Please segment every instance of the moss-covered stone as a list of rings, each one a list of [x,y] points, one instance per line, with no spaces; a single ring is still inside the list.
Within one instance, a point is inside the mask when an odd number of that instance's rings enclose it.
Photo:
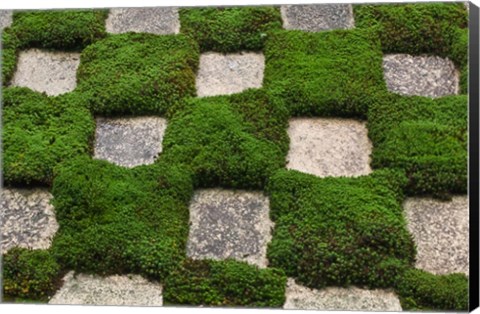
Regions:
[[[262,49],[269,31],[282,28],[282,22],[279,8],[269,7],[239,7],[237,8],[201,8],[183,9],[179,10],[181,26],[181,32],[195,39],[199,43],[201,51],[234,52],[245,50],[257,51]]]

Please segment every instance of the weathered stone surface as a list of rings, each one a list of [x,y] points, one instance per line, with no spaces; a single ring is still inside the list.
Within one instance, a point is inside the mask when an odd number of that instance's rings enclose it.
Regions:
[[[0,10],[0,33],[5,28],[10,26],[12,22],[12,11],[10,10]]]
[[[266,256],[267,245],[271,238],[271,231],[273,224],[269,218],[269,199],[259,192],[234,191],[218,189],[197,190],[190,204],[190,232],[187,247],[187,255],[195,259],[213,259],[220,260],[231,258],[262,267],[266,267],[268,263]]]
[[[160,306],[163,304],[162,291],[162,286],[148,281],[140,276],[136,275],[102,277],[83,274],[74,275],[73,271],[67,274],[64,278],[64,284],[60,290],[55,294],[49,302],[49,304],[80,305],[117,305],[140,306]]]
[[[49,203],[53,196],[46,190],[42,189],[35,189],[31,190],[3,188],[1,195],[0,209],[1,223],[1,248],[0,252],[4,253],[14,247],[20,247],[36,249],[47,249],[51,244],[51,240],[58,229],[58,225],[55,216],[54,207]]]
[[[162,35],[179,33],[180,25],[178,9],[174,7],[147,7],[143,8],[112,8],[106,21],[106,28],[107,32],[113,33],[142,32]]]
[[[393,54],[391,55],[385,55],[383,61],[384,76],[388,89],[393,92],[404,95],[415,95],[435,98],[453,94],[458,94],[459,88],[459,75],[452,61],[436,56],[415,56],[404,54]]]
[[[20,52],[17,65],[17,69],[12,80],[11,84],[15,86],[20,86],[27,87],[35,91],[44,92],[48,95],[53,96],[69,92],[75,89],[76,85],[76,72],[80,62],[80,53],[44,51],[37,49],[31,49]]]
[[[133,167],[145,164],[152,164],[156,158],[162,151],[162,142],[167,123],[166,119],[158,117],[135,117],[133,118],[97,118],[96,137],[94,151],[94,158],[107,160],[118,165],[126,167]]]
[[[469,274],[469,209],[467,196],[454,196],[451,201],[443,201],[427,198],[409,198],[404,201],[404,208],[409,230],[413,235],[417,248],[417,254],[416,267],[437,274],[444,274],[458,272]]]
[[[296,118],[290,120],[289,125],[288,132],[290,139],[290,149],[287,158],[287,168],[316,175],[321,177],[334,176],[357,176],[369,174],[371,171],[369,164],[372,145],[368,137],[365,123],[360,121],[345,119],[315,118]]]
[[[196,81],[197,95],[200,97],[238,93],[249,88],[260,88],[262,85],[265,62],[263,54],[259,53],[248,52],[236,54],[225,54],[209,52],[205,53],[200,56],[200,63]]]
[[[283,309],[323,310],[363,311],[402,311],[398,297],[391,291],[377,289],[375,290],[367,290],[354,287],[345,288],[331,287],[319,290],[311,289],[303,286],[297,285],[293,279],[289,278],[287,282],[286,297],[286,301]]]
[[[283,27],[286,29],[290,29],[316,32],[337,29],[349,29],[354,27],[354,23],[353,10],[351,4],[315,4],[313,5],[285,5],[281,6],[281,10],[283,22]]]

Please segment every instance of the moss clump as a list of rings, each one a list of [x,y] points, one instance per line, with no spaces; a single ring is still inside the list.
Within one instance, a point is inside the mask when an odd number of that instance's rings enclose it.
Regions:
[[[17,51],[19,44],[19,40],[11,30],[10,28],[4,29],[2,34],[1,51],[2,61],[1,65],[2,71],[2,85],[6,86],[14,74],[16,66],[17,55]]]
[[[210,8],[180,9],[181,32],[193,38],[199,43],[201,51],[236,52],[242,50],[250,50],[257,51],[262,49],[266,38],[268,37],[268,32],[275,29],[281,29],[282,23],[280,12],[278,8],[268,7],[243,7],[239,8]]]
[[[468,277],[460,273],[445,275],[436,275],[417,269],[410,269],[403,275],[397,285],[396,290],[400,298],[403,310],[411,310],[458,311],[464,311],[468,310]]]
[[[285,295],[286,277],[283,271],[274,268],[260,269],[242,262],[232,260],[220,261],[193,261],[187,260],[184,265],[165,281],[163,295],[165,304],[178,305],[236,306],[261,307],[281,307],[285,301]]]
[[[369,136],[374,144],[371,165],[375,168],[387,167],[404,169],[409,179],[406,189],[407,193],[412,195],[431,194],[440,197],[448,193],[467,193],[467,105],[468,99],[467,95],[443,97],[435,100],[422,97],[404,97],[393,95],[387,100],[381,101],[371,106],[368,116],[368,122]]]
[[[56,97],[48,97],[44,94],[37,93],[25,88],[11,87],[3,90],[3,176],[6,184],[11,185],[36,184],[51,184],[53,177],[53,168],[58,164],[77,155],[88,154],[91,150],[91,142],[94,136],[95,124],[90,112],[85,108],[85,103],[79,95],[67,94]]]
[[[164,114],[170,106],[186,96],[192,96],[196,95],[195,84],[195,74],[198,64],[198,48],[195,43],[182,35],[172,35],[158,36],[150,34],[127,33],[111,36],[87,47],[82,53],[80,66],[77,72],[78,84],[78,90],[84,93],[90,101],[92,111],[96,114],[114,115],[127,114]]]
[[[265,138],[269,130],[273,130],[272,135],[282,141],[285,140],[285,131],[277,128],[263,128],[260,122],[247,124],[242,120],[252,111],[251,104],[256,102],[242,104],[238,101],[244,96],[240,96],[233,101],[237,109],[233,109],[228,97],[216,97],[187,100],[183,105],[183,109],[174,114],[170,121],[163,140],[163,152],[159,159],[170,164],[183,164],[189,166],[195,176],[195,186],[208,187],[221,186],[225,187],[254,189],[262,187],[270,175],[276,170],[284,166],[286,152],[273,142]],[[264,116],[264,111],[260,108],[257,112]],[[261,123],[270,123],[266,120]]]
[[[60,271],[60,267],[55,260],[47,250],[32,250],[21,248],[13,248],[2,256],[3,261],[2,278],[4,296],[7,298],[18,298],[39,301],[47,301],[50,296],[54,294],[58,286]]]
[[[160,280],[169,274],[181,261],[184,255],[186,241],[188,234],[188,203],[193,192],[190,173],[179,167],[161,164],[126,169],[101,160],[92,160],[86,156],[64,163],[58,168],[52,191],[59,229],[52,245],[52,253],[64,267],[80,272],[93,273],[102,275],[130,273],[137,273],[151,279]]]
[[[18,37],[21,49],[34,47],[39,48],[67,50],[79,50],[101,38],[106,37],[105,24],[105,20],[108,15],[108,10],[49,10],[45,11],[16,11],[13,15],[12,31]]]
[[[313,115],[350,117],[352,116],[365,117],[369,105],[379,92],[386,92],[386,86],[383,79],[382,56],[379,43],[371,30],[337,30],[328,32],[312,33],[297,31],[279,31],[268,39],[265,50],[266,64],[264,83],[265,88],[271,90],[273,95],[285,100],[291,113],[298,116]]]
[[[270,197],[271,217],[276,224],[272,240],[268,247],[267,255],[271,266],[284,269],[288,276],[296,277],[298,281],[313,289],[333,285],[337,286],[364,285],[372,288],[381,287],[391,287],[399,275],[413,263],[415,252],[414,244],[407,230],[400,203],[403,198],[402,188],[406,180],[401,172],[385,171],[378,171],[368,176],[353,178],[320,178],[295,171],[280,170],[269,181],[268,192]]]

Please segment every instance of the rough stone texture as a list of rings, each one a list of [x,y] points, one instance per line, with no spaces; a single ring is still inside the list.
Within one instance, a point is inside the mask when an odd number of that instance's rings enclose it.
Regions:
[[[54,207],[49,203],[53,197],[47,190],[41,189],[26,190],[24,189],[6,189],[2,189],[0,206],[1,222],[1,245],[0,252],[5,253],[11,248],[16,247],[20,247],[36,249],[46,249],[50,246],[52,238],[58,229],[58,225],[55,218]]]
[[[232,54],[225,55],[220,53],[214,53],[211,52],[200,55],[200,63],[196,81],[197,94],[199,97],[238,93],[249,88],[260,88],[262,85],[265,62],[263,54],[250,52],[246,53]]]
[[[5,28],[10,26],[12,22],[12,11],[10,10],[0,10],[0,33]]]
[[[118,165],[126,167],[133,167],[145,164],[152,164],[156,158],[162,151],[162,142],[167,123],[166,119],[158,117],[135,117],[133,118],[97,118],[96,137],[94,151],[94,158],[107,160]]]
[[[289,278],[287,282],[286,297],[286,301],[283,309],[325,310],[362,311],[402,311],[398,297],[391,291],[377,289],[375,290],[367,290],[354,287],[344,288],[330,287],[320,290],[310,289],[303,286],[297,285],[293,279]]]
[[[117,305],[140,306],[161,306],[163,302],[162,293],[162,286],[148,281],[140,276],[136,275],[102,277],[90,275],[80,274],[74,275],[73,271],[67,274],[64,278],[64,284],[60,290],[55,294],[49,302],[49,304],[80,305]]]
[[[428,198],[407,198],[404,203],[405,213],[408,224],[408,229],[412,233],[417,246],[417,256],[416,267],[437,274],[444,274],[458,272],[469,274],[469,217],[468,196],[454,196],[452,200],[446,202]]]
[[[354,23],[353,10],[351,4],[317,4],[315,5],[285,5],[281,6],[281,11],[283,22],[283,27],[286,29],[300,30],[313,32],[337,29],[349,29],[354,27]]]
[[[174,34],[179,33],[180,25],[178,9],[173,7],[146,7],[144,8],[112,8],[106,21],[106,28],[107,32],[114,33],[139,32],[151,33],[163,35],[168,34]]]
[[[12,80],[12,85],[26,87],[39,92],[44,92],[48,95],[53,96],[69,92],[75,89],[76,85],[76,72],[80,62],[80,54],[68,52],[53,52],[36,49],[25,50],[20,52],[17,65],[17,69]]]
[[[436,56],[415,56],[403,54],[384,55],[383,62],[384,76],[388,89],[393,92],[404,95],[416,95],[434,98],[454,94],[458,94],[459,88],[459,75],[452,61]]]
[[[334,176],[355,176],[366,175],[370,173],[371,169],[369,165],[372,145],[368,137],[365,123],[360,121],[345,119],[315,118],[296,118],[289,121],[288,133],[290,138],[290,149],[287,158],[287,168],[316,175],[321,177]]]
[[[269,200],[260,192],[233,191],[219,189],[197,190],[190,204],[190,232],[187,247],[187,255],[195,259],[213,259],[220,260],[231,258],[262,267],[267,267],[268,262],[266,256],[267,245],[271,238],[271,231],[273,224],[269,218]]]

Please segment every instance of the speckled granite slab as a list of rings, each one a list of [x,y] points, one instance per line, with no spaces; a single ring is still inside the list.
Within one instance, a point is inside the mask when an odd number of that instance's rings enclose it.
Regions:
[[[391,55],[385,55],[383,59],[384,78],[388,89],[393,92],[404,95],[415,95],[435,98],[459,93],[459,76],[454,64],[451,60],[435,56],[415,56],[404,54],[393,54]]]
[[[166,119],[158,117],[135,117],[131,118],[97,118],[96,136],[94,150],[94,158],[107,160],[118,165],[126,167],[134,167],[140,165],[153,163],[162,150],[162,142],[167,123]]]
[[[0,10],[0,32],[5,28],[10,26],[12,22],[12,11],[10,10]]]
[[[200,63],[196,81],[197,94],[199,97],[219,95],[224,95],[238,93],[249,88],[260,88],[262,85],[265,63],[263,54],[250,52],[231,54],[223,55],[225,54],[209,52],[205,53],[200,56]]]
[[[1,218],[1,245],[0,252],[4,253],[14,247],[20,247],[36,249],[47,249],[51,244],[51,240],[58,229],[58,225],[55,216],[54,207],[49,203],[53,196],[46,189],[31,189],[33,190],[3,188],[1,194],[0,210]]]
[[[285,5],[281,6],[281,11],[283,22],[283,28],[291,30],[299,30],[315,32],[337,29],[349,29],[354,27],[354,23],[353,10],[351,4],[313,4],[311,5]]]
[[[286,297],[286,301],[283,309],[323,310],[364,311],[402,311],[399,299],[394,292],[380,289],[372,290],[367,290],[354,287],[344,288],[330,287],[319,290],[312,289],[296,284],[294,280],[289,278],[287,282]]]
[[[179,33],[180,25],[178,9],[174,7],[147,7],[143,8],[112,8],[106,21],[106,31],[112,33],[140,32],[157,34],[162,35]]]
[[[50,299],[49,304],[80,305],[115,305],[144,306],[161,306],[163,303],[162,290],[162,286],[148,281],[138,275],[134,275],[102,277],[83,274],[74,275],[74,272],[69,272],[64,278],[64,284],[60,290]]]
[[[269,218],[269,199],[260,192],[235,191],[218,189],[196,190],[190,205],[190,230],[187,248],[187,255],[195,259],[212,259],[221,260],[229,258],[247,262],[260,267],[266,267],[268,263],[266,256],[267,245],[271,238],[271,229],[273,225]]]
[[[48,95],[53,96],[69,92],[75,89],[76,85],[76,72],[80,62],[80,53],[67,52],[54,52],[34,49],[21,51],[18,58],[17,69],[11,83],[14,86],[18,86],[27,87],[35,91],[44,92]]]
[[[372,145],[368,137],[368,131],[364,122],[346,119],[314,118],[296,118],[289,121],[288,133],[290,138],[290,149],[287,158],[287,168],[316,175],[321,177],[334,176],[357,176],[370,174],[371,170],[369,164]]]
[[[417,254],[416,267],[437,274],[445,274],[457,272],[462,272],[469,275],[469,217],[468,196],[454,196],[451,201],[443,201],[427,198],[409,198],[404,201],[404,208],[409,230],[413,235],[417,248]]]

